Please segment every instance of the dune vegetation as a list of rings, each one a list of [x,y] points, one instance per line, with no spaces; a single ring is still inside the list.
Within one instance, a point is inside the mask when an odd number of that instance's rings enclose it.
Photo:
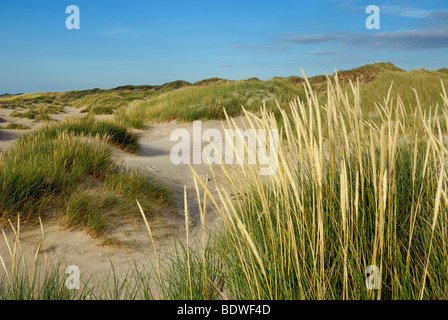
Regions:
[[[45,115],[63,111],[63,106],[72,106],[92,115],[113,114],[117,120],[131,127],[142,128],[147,121],[190,121],[202,119],[225,119],[223,109],[231,116],[242,115],[242,105],[249,111],[258,112],[263,104],[280,120],[280,115],[275,101],[287,109],[290,101],[298,97],[305,99],[304,83],[306,78],[299,76],[278,77],[265,81],[254,78],[236,81],[218,78],[205,79],[192,83],[180,80],[161,85],[123,86],[111,89],[95,89],[63,92],[31,93],[0,96],[0,108],[8,108],[15,109],[12,116],[46,121]],[[416,69],[408,72],[397,67],[390,62],[386,63],[381,62],[365,65],[354,69],[338,71],[339,85],[350,93],[350,82],[360,81],[361,108],[366,112],[376,112],[375,103],[380,101],[393,82],[394,92],[398,93],[406,106],[415,103],[411,88],[417,88],[420,93],[420,100],[424,110],[428,110],[430,106],[442,103],[439,93],[439,83],[441,78],[445,85],[448,83],[448,74],[444,68],[437,70]],[[328,78],[323,74],[307,78],[320,102],[325,104]]]
[[[149,274],[130,268],[130,281],[104,286],[94,281],[85,281],[81,291],[67,291],[56,265],[48,270],[44,281],[37,281],[36,274],[13,266],[9,269],[2,263],[7,276],[0,280],[0,298],[15,299],[324,299],[446,299],[448,284],[448,205],[447,180],[448,76],[444,71],[415,70],[407,72],[387,63],[377,63],[329,76],[276,78],[268,81],[255,79],[232,81],[216,78],[193,84],[180,82],[171,87],[129,88],[119,104],[108,104],[114,111],[114,120],[81,119],[48,124],[21,137],[12,148],[0,153],[0,213],[2,218],[25,217],[32,220],[56,206],[61,213],[60,220],[68,226],[83,226],[99,237],[107,233],[108,215],[120,204],[142,216],[152,240],[151,226],[147,219],[156,206],[169,206],[172,198],[169,190],[138,173],[122,169],[114,159],[110,144],[132,153],[138,149],[138,140],[129,128],[142,128],[146,121],[213,119],[227,119],[227,126],[235,127],[232,117],[241,116],[247,127],[257,129],[280,129],[277,173],[270,176],[260,176],[260,165],[220,166],[225,175],[224,181],[213,177],[218,193],[212,192],[205,177],[191,169],[197,193],[202,234],[195,242],[189,236],[190,216],[185,191],[185,213],[186,243],[178,241],[173,252],[161,253]],[[205,222],[210,211],[216,212],[223,220],[219,230],[209,230]],[[371,289],[365,275],[373,266],[378,273],[377,288]],[[79,106],[93,113],[93,106],[83,105],[91,95],[104,94],[102,90],[75,98],[84,100]],[[19,95],[1,98],[2,104],[19,103]],[[115,279],[113,273],[105,276]]]
[[[5,221],[20,214],[23,219],[36,222],[40,216],[51,216],[54,212],[58,213],[63,223],[69,226],[79,226],[86,227],[96,236],[105,235],[112,216],[106,217],[112,212],[118,216],[135,215],[138,211],[133,204],[136,196],[144,198],[144,207],[148,210],[148,214],[164,206],[168,208],[171,201],[170,191],[147,178],[144,174],[122,167],[109,145],[115,146],[129,152],[134,152],[138,146],[137,137],[125,127],[113,121],[101,121],[90,118],[68,119],[59,123],[51,123],[21,136],[12,147],[0,153],[0,220]],[[119,199],[108,209],[107,199],[113,196]]]
[[[116,114],[117,118],[134,127],[142,127],[145,121],[169,121],[175,119],[181,121],[192,121],[200,119],[225,119],[224,108],[230,116],[236,116],[241,114],[242,105],[250,110],[257,110],[264,103],[269,110],[276,110],[276,101],[286,104],[290,98],[300,94],[300,90],[290,86],[285,82],[278,80],[273,80],[264,82],[257,80],[243,80],[236,82],[230,82],[200,86],[186,87],[173,91],[168,92],[146,100],[135,101],[125,108],[120,109]]]

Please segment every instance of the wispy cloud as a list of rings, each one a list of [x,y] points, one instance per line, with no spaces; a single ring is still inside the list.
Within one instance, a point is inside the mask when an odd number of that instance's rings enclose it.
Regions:
[[[431,14],[431,17],[438,20],[442,21],[448,24],[448,10],[441,10],[437,11],[433,11]]]
[[[399,3],[401,4],[389,5],[391,4],[379,5],[380,10],[382,14],[390,15],[399,17],[403,17],[421,19],[430,19],[443,20],[447,21],[448,17],[448,10],[432,10],[419,8],[414,6],[407,3]]]
[[[437,19],[440,15],[444,15],[448,14],[448,10],[436,10],[424,9],[416,6],[405,1],[400,2],[395,2],[394,4],[390,4],[372,3],[378,5],[382,14],[384,14],[401,17],[416,18],[420,19],[433,18]],[[357,12],[364,12],[367,5],[360,5],[360,1],[356,0],[329,0],[327,1],[339,3],[338,4],[339,7],[343,7]]]
[[[313,51],[309,53],[310,55],[319,56],[329,56],[338,54],[338,51],[334,50],[316,50],[318,51]]]
[[[431,49],[448,47],[448,29],[435,29],[433,30],[411,30],[401,31],[383,32],[372,34],[365,34],[350,32],[345,32],[321,34],[305,34],[301,33],[291,34],[282,38],[282,40],[299,44],[317,44],[333,42],[338,42],[344,45],[354,47],[384,48],[405,49]]]
[[[397,16],[415,18],[426,18],[431,17],[434,11],[416,8],[411,6],[403,5],[381,5],[380,7],[381,13]]]
[[[448,14],[448,10],[444,9],[433,10],[429,9],[425,9],[420,7],[416,7],[415,5],[405,1],[400,2],[396,2],[393,4],[371,3],[379,6],[381,14],[391,15],[391,16],[431,20],[438,19],[447,21]],[[352,11],[360,13],[365,11],[366,5],[360,5],[360,0],[326,0],[328,1],[337,3],[339,7],[342,7]],[[421,4],[425,4],[422,1]]]
[[[144,33],[141,31],[136,30],[135,28],[129,27],[124,27],[122,28],[116,28],[105,31],[104,31],[97,33],[100,36],[114,37],[125,38],[134,38],[142,36]]]

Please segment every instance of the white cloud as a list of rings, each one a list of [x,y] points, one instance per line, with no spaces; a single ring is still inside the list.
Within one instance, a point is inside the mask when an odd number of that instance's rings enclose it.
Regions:
[[[334,42],[338,42],[347,46],[356,47],[388,48],[403,49],[425,49],[444,48],[448,47],[448,29],[435,29],[433,30],[413,30],[385,32],[370,34],[365,34],[349,32],[345,32],[322,34],[305,34],[301,33],[291,34],[282,38],[285,41],[301,44],[312,44]]]
[[[434,11],[430,10],[420,9],[408,6],[403,5],[401,6],[387,5],[384,5],[380,6],[381,13],[397,16],[415,18],[426,18],[431,17]]]

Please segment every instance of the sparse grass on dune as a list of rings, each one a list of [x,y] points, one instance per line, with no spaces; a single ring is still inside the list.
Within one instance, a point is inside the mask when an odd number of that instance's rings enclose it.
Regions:
[[[188,82],[182,81],[175,81],[159,86],[123,86],[107,90],[97,90],[96,92],[80,95],[78,99],[73,99],[76,95],[75,91],[70,95],[65,95],[60,98],[63,99],[67,99],[66,104],[68,104],[78,108],[82,108],[81,112],[87,112],[94,115],[105,114],[113,114],[116,110],[127,107],[130,102],[144,100],[156,95],[190,85]]]
[[[37,113],[32,110],[29,110],[21,112],[15,111],[10,114],[11,117],[17,117],[21,118],[34,119],[36,117]]]
[[[155,93],[155,89],[153,89],[148,91],[144,90],[132,91],[118,92],[120,91],[112,91],[104,92],[100,94],[91,95],[87,95],[77,100],[72,104],[74,107],[83,108],[82,112],[88,112],[92,114],[112,114],[118,109],[128,104],[130,101],[144,99],[151,95]]]
[[[172,199],[170,190],[162,185],[153,180],[149,180],[145,175],[134,170],[126,170],[122,169],[111,173],[105,179],[105,189],[116,191],[132,200],[136,198],[142,198],[142,200],[147,199],[153,202],[164,204],[170,203]]]
[[[437,71],[444,74],[448,74],[448,68],[442,68],[438,70]]]
[[[373,81],[380,75],[384,73],[396,72],[399,73],[406,73],[406,71],[397,67],[391,63],[377,62],[378,63],[369,64],[352,69],[348,70],[338,70],[338,79],[340,87],[349,87],[350,81],[353,82],[359,81],[362,84],[367,83]],[[316,75],[308,78],[309,83],[315,92],[321,95],[326,96],[325,91],[327,88],[327,82],[328,78],[327,75]],[[300,78],[299,81],[295,78],[295,83],[304,83],[306,79]],[[335,75],[334,73],[332,77]]]
[[[3,107],[13,108],[18,107],[33,106],[41,104],[48,104],[52,103],[57,96],[57,93],[53,92],[48,92],[42,93],[39,92],[35,93],[27,93],[15,95],[0,96],[0,106]]]
[[[0,97],[0,108],[5,108],[14,109],[19,108],[24,110],[20,111],[13,111],[11,114],[12,117],[17,117],[24,118],[33,119],[39,116],[44,116],[48,114],[52,114],[64,111],[63,110],[63,105],[56,101],[59,94],[52,92],[48,92],[46,93],[30,93],[14,95],[8,95]]]
[[[275,100],[285,104],[295,96],[304,94],[302,89],[293,87],[280,80],[263,81],[249,80],[242,80],[242,81],[218,83],[205,86],[186,87],[159,95],[153,97],[144,101],[135,101],[126,107],[118,110],[115,116],[125,123],[135,127],[142,127],[145,121],[153,120],[158,121],[167,121],[175,119],[186,121],[191,121],[199,119],[224,119],[224,108],[230,116],[235,116],[240,114],[243,105],[250,110],[257,111],[264,102],[269,110],[276,110],[276,105]]]
[[[31,128],[27,125],[19,123],[8,123],[5,128],[8,129],[23,130],[27,130]]]
[[[146,99],[151,96],[186,86],[192,85],[187,82],[178,80],[161,85],[157,85],[153,86],[149,85],[135,86],[130,85],[117,87],[112,89],[98,89],[98,88],[86,90],[59,92],[30,93],[13,95],[0,95],[0,108],[7,108],[14,109],[18,108],[27,109],[22,113],[16,112],[17,116],[27,117],[32,112],[35,114],[46,114],[62,112],[64,106],[70,106],[82,108],[82,112],[88,112],[93,115],[104,114],[112,114],[119,108],[124,107],[131,101]],[[202,85],[205,83],[199,83],[196,85]]]
[[[48,122],[57,121],[52,119],[46,114],[37,114],[36,117],[35,117],[33,122],[35,123],[40,122]]]

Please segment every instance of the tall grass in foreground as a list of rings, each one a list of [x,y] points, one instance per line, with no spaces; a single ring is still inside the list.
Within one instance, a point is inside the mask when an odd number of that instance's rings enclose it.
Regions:
[[[41,229],[42,235],[36,246],[34,258],[30,265],[26,258],[22,245],[20,235],[20,220],[18,217],[18,223],[15,227],[10,220],[10,226],[13,232],[14,237],[14,241],[9,241],[3,229],[2,234],[4,242],[8,250],[9,256],[7,257],[0,256],[0,300],[26,300],[37,299],[41,300],[52,299],[58,299],[62,300],[86,297],[86,292],[69,290],[63,285],[64,281],[56,265],[46,271],[43,280],[40,279],[37,264],[37,258],[44,239],[43,229]]]
[[[97,275],[80,275],[79,287],[72,288],[68,285],[75,285],[74,281],[69,283],[69,276],[66,272],[67,264],[62,260],[55,262],[47,258],[43,259],[40,251],[44,245],[45,239],[44,229],[41,220],[41,237],[31,255],[32,259],[28,260],[21,239],[20,217],[18,217],[16,226],[9,220],[10,226],[14,236],[13,241],[9,240],[6,234],[2,229],[3,242],[8,250],[8,255],[4,256],[0,255],[0,300],[86,300],[99,299],[104,300],[131,299],[154,299],[150,289],[153,279],[145,272],[136,266],[129,269],[129,273],[117,275],[112,264],[110,271]]]
[[[250,165],[238,168],[221,165],[228,180],[225,184],[217,181],[219,194],[216,198],[199,175],[194,172],[195,177],[223,220],[224,229],[211,250],[218,252],[223,265],[223,275],[227,297],[240,299],[448,299],[448,251],[447,141],[442,129],[448,122],[448,98],[442,85],[444,105],[424,113],[415,92],[416,108],[410,111],[399,101],[395,104],[390,91],[377,108],[383,120],[378,126],[362,114],[358,84],[352,84],[353,100],[338,85],[337,76],[334,87],[328,80],[328,103],[321,106],[310,85],[306,84],[306,101],[295,100],[290,103],[291,114],[281,110],[283,118],[281,138],[279,148],[279,169],[275,175],[261,177],[258,166]],[[254,128],[274,129],[280,126],[271,114],[263,110],[260,117],[245,111],[246,126]],[[366,285],[366,270],[372,264],[379,268],[380,286],[378,290],[369,290]],[[238,200],[232,200],[230,193],[243,195]],[[189,279],[180,267],[179,278]],[[187,255],[184,263],[193,267]],[[411,112],[412,122],[405,121]],[[236,127],[229,118],[229,125]]]

